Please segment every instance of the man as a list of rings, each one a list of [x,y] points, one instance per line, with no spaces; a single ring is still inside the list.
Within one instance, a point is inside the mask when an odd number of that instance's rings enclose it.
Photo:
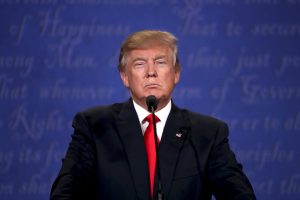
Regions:
[[[244,200],[255,199],[255,195],[249,182],[242,170],[228,144],[228,129],[226,124],[216,119],[198,114],[176,107],[171,99],[171,94],[180,77],[180,66],[177,54],[177,40],[171,33],[159,31],[146,31],[135,32],[127,38],[121,48],[118,68],[123,84],[131,91],[131,97],[127,102],[92,108],[76,115],[73,123],[74,133],[59,174],[53,185],[51,192],[51,199],[79,199],[132,200],[137,199],[144,200],[157,199],[158,187],[160,182],[164,199],[173,200],[206,200],[211,199],[213,194],[217,199]],[[147,131],[152,122],[145,122],[149,113],[145,98],[151,95],[155,96],[158,102],[156,114],[158,122],[156,122],[159,146],[157,159],[153,152],[149,153],[147,140],[142,136],[154,131]]]

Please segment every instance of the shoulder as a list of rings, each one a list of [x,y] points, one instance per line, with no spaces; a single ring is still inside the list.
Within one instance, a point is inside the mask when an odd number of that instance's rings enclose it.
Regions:
[[[115,103],[113,104],[90,107],[79,112],[77,112],[84,116],[88,118],[108,117],[116,113],[117,113],[121,110],[122,106],[125,103]]]
[[[181,113],[185,119],[186,120],[188,121],[189,125],[194,126],[219,126],[227,123],[215,117],[204,114],[187,109],[178,107],[173,103],[172,106],[173,110],[173,113]]]
[[[76,124],[81,123],[89,124],[87,125],[92,126],[98,124],[98,125],[107,123],[109,121],[114,121],[122,108],[124,104],[125,103],[113,103],[115,104],[108,105],[104,105],[91,107],[78,112],[75,116],[74,118],[73,125]]]
[[[199,113],[194,112],[189,110],[186,110],[186,111],[188,114],[191,124],[199,124],[207,126],[218,126],[226,124],[224,121],[215,117]]]

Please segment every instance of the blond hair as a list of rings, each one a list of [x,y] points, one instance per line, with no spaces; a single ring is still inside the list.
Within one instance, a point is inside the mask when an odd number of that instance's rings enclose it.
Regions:
[[[118,67],[119,71],[124,71],[128,58],[128,53],[133,50],[141,48],[142,49],[146,49],[155,46],[163,46],[168,47],[171,51],[172,52],[173,64],[177,70],[180,70],[180,66],[178,56],[177,38],[171,33],[170,32],[154,30],[144,30],[142,31],[136,32],[130,35],[123,43],[120,50],[119,60]]]

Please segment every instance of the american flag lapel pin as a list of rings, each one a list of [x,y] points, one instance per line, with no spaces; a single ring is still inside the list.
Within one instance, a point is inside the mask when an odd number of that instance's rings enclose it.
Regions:
[[[181,138],[182,137],[182,133],[179,132],[175,134],[176,137]]]

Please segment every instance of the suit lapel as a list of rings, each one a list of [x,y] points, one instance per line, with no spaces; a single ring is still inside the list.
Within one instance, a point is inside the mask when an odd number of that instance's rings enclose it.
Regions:
[[[162,138],[159,149],[161,175],[163,191],[165,196],[168,196],[176,168],[179,155],[184,142],[187,135],[187,131],[188,124],[183,112],[185,112],[178,108],[172,103],[172,108],[168,118],[164,129]]]
[[[124,104],[119,114],[117,122],[117,126],[119,135],[123,143],[127,155],[132,176],[139,199],[150,199],[148,167],[146,158],[146,154],[142,132],[139,122],[138,117],[136,113],[131,99]]]

